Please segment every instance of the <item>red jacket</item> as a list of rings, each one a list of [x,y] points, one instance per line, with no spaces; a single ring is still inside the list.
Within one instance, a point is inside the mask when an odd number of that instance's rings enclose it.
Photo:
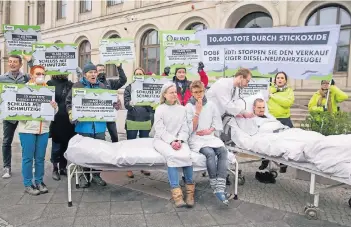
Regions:
[[[183,96],[182,97],[182,93],[178,91],[178,98],[181,104],[181,105],[185,106],[192,95],[191,94],[190,87],[191,81],[186,81],[186,91],[185,91]],[[203,84],[204,84],[205,88],[207,87],[208,83],[208,77],[205,71],[203,71],[203,70],[199,72],[200,79]],[[174,83],[176,79],[176,78],[174,75],[173,80]]]

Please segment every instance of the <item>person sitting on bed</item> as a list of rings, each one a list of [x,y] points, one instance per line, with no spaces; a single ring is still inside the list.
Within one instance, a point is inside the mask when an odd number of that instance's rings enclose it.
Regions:
[[[166,160],[168,168],[168,179],[170,184],[172,196],[175,203],[176,207],[182,207],[186,206],[190,207],[194,207],[194,199],[195,185],[193,182],[193,168],[192,164],[191,151],[187,143],[189,136],[189,130],[186,118],[186,108],[180,104],[177,95],[177,89],[175,83],[165,83],[161,90],[160,105],[156,108],[153,127],[154,133],[154,142],[153,142],[155,150],[161,154]],[[186,188],[186,202],[184,202],[183,194],[179,184],[179,177],[178,168],[182,168],[185,180]]]
[[[218,199],[225,204],[229,203],[228,199],[225,193],[226,185],[226,179],[228,164],[228,152],[220,138],[216,137],[214,134],[215,131],[222,131],[223,127],[220,115],[216,107],[212,102],[208,101],[204,94],[205,90],[204,84],[201,81],[197,80],[190,85],[190,89],[192,96],[186,106],[187,112],[187,119],[191,134],[189,140],[190,149],[194,152],[199,152],[206,156],[206,164],[210,179],[211,188]],[[218,159],[216,162],[216,156]]]

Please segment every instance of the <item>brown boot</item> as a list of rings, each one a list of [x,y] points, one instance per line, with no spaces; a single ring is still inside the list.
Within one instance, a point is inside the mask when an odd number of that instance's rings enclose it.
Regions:
[[[177,208],[186,206],[186,204],[183,199],[183,194],[181,188],[175,188],[171,190],[172,195],[172,199],[174,200],[175,205]]]
[[[186,203],[189,208],[192,208],[193,207],[195,202],[194,199],[195,188],[195,184],[186,184]]]

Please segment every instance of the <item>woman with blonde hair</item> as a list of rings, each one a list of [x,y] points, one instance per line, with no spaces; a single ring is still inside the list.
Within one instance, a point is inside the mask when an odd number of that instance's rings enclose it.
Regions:
[[[158,152],[164,156],[167,162],[168,170],[168,177],[171,188],[172,197],[175,203],[176,207],[181,207],[185,206],[192,207],[194,206],[194,199],[195,185],[193,182],[193,169],[190,149],[187,143],[189,136],[189,130],[186,118],[186,108],[180,104],[177,95],[177,89],[175,83],[168,83],[163,86],[161,90],[160,105],[156,108],[154,126],[155,133],[154,140],[154,147]],[[179,184],[179,179],[178,168],[182,168],[186,185],[186,202],[184,202],[183,194]]]

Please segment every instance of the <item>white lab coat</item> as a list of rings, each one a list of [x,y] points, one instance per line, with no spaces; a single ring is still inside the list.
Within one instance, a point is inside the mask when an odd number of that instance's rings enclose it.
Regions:
[[[154,138],[154,146],[155,150],[165,157],[168,167],[179,167],[192,166],[191,151],[188,145],[189,131],[186,118],[186,111],[185,107],[177,104],[173,105],[161,104],[163,105],[158,106],[155,113],[154,126],[155,133]],[[175,150],[171,147],[171,143],[175,140],[180,140],[184,141],[180,150]]]
[[[223,114],[227,113],[235,116],[241,113],[245,113],[245,107],[242,105],[238,105],[238,103],[236,102],[239,98],[239,88],[236,88],[235,94],[233,94],[234,92],[234,78],[221,78],[214,83],[207,92],[206,95],[207,99],[213,103],[215,103],[219,112],[220,116],[223,116]]]
[[[214,135],[215,131],[210,135],[200,136],[196,135],[196,132],[201,130],[208,129],[213,127],[218,132],[223,130],[222,120],[217,109],[216,105],[209,101],[203,107],[200,113],[198,122],[198,126],[195,132],[193,126],[193,119],[195,115],[196,108],[194,104],[189,103],[186,105],[187,113],[187,119],[191,135],[189,139],[189,145],[190,149],[194,152],[199,152],[201,148],[205,147],[209,147],[214,148],[224,147],[224,143],[219,138]]]

